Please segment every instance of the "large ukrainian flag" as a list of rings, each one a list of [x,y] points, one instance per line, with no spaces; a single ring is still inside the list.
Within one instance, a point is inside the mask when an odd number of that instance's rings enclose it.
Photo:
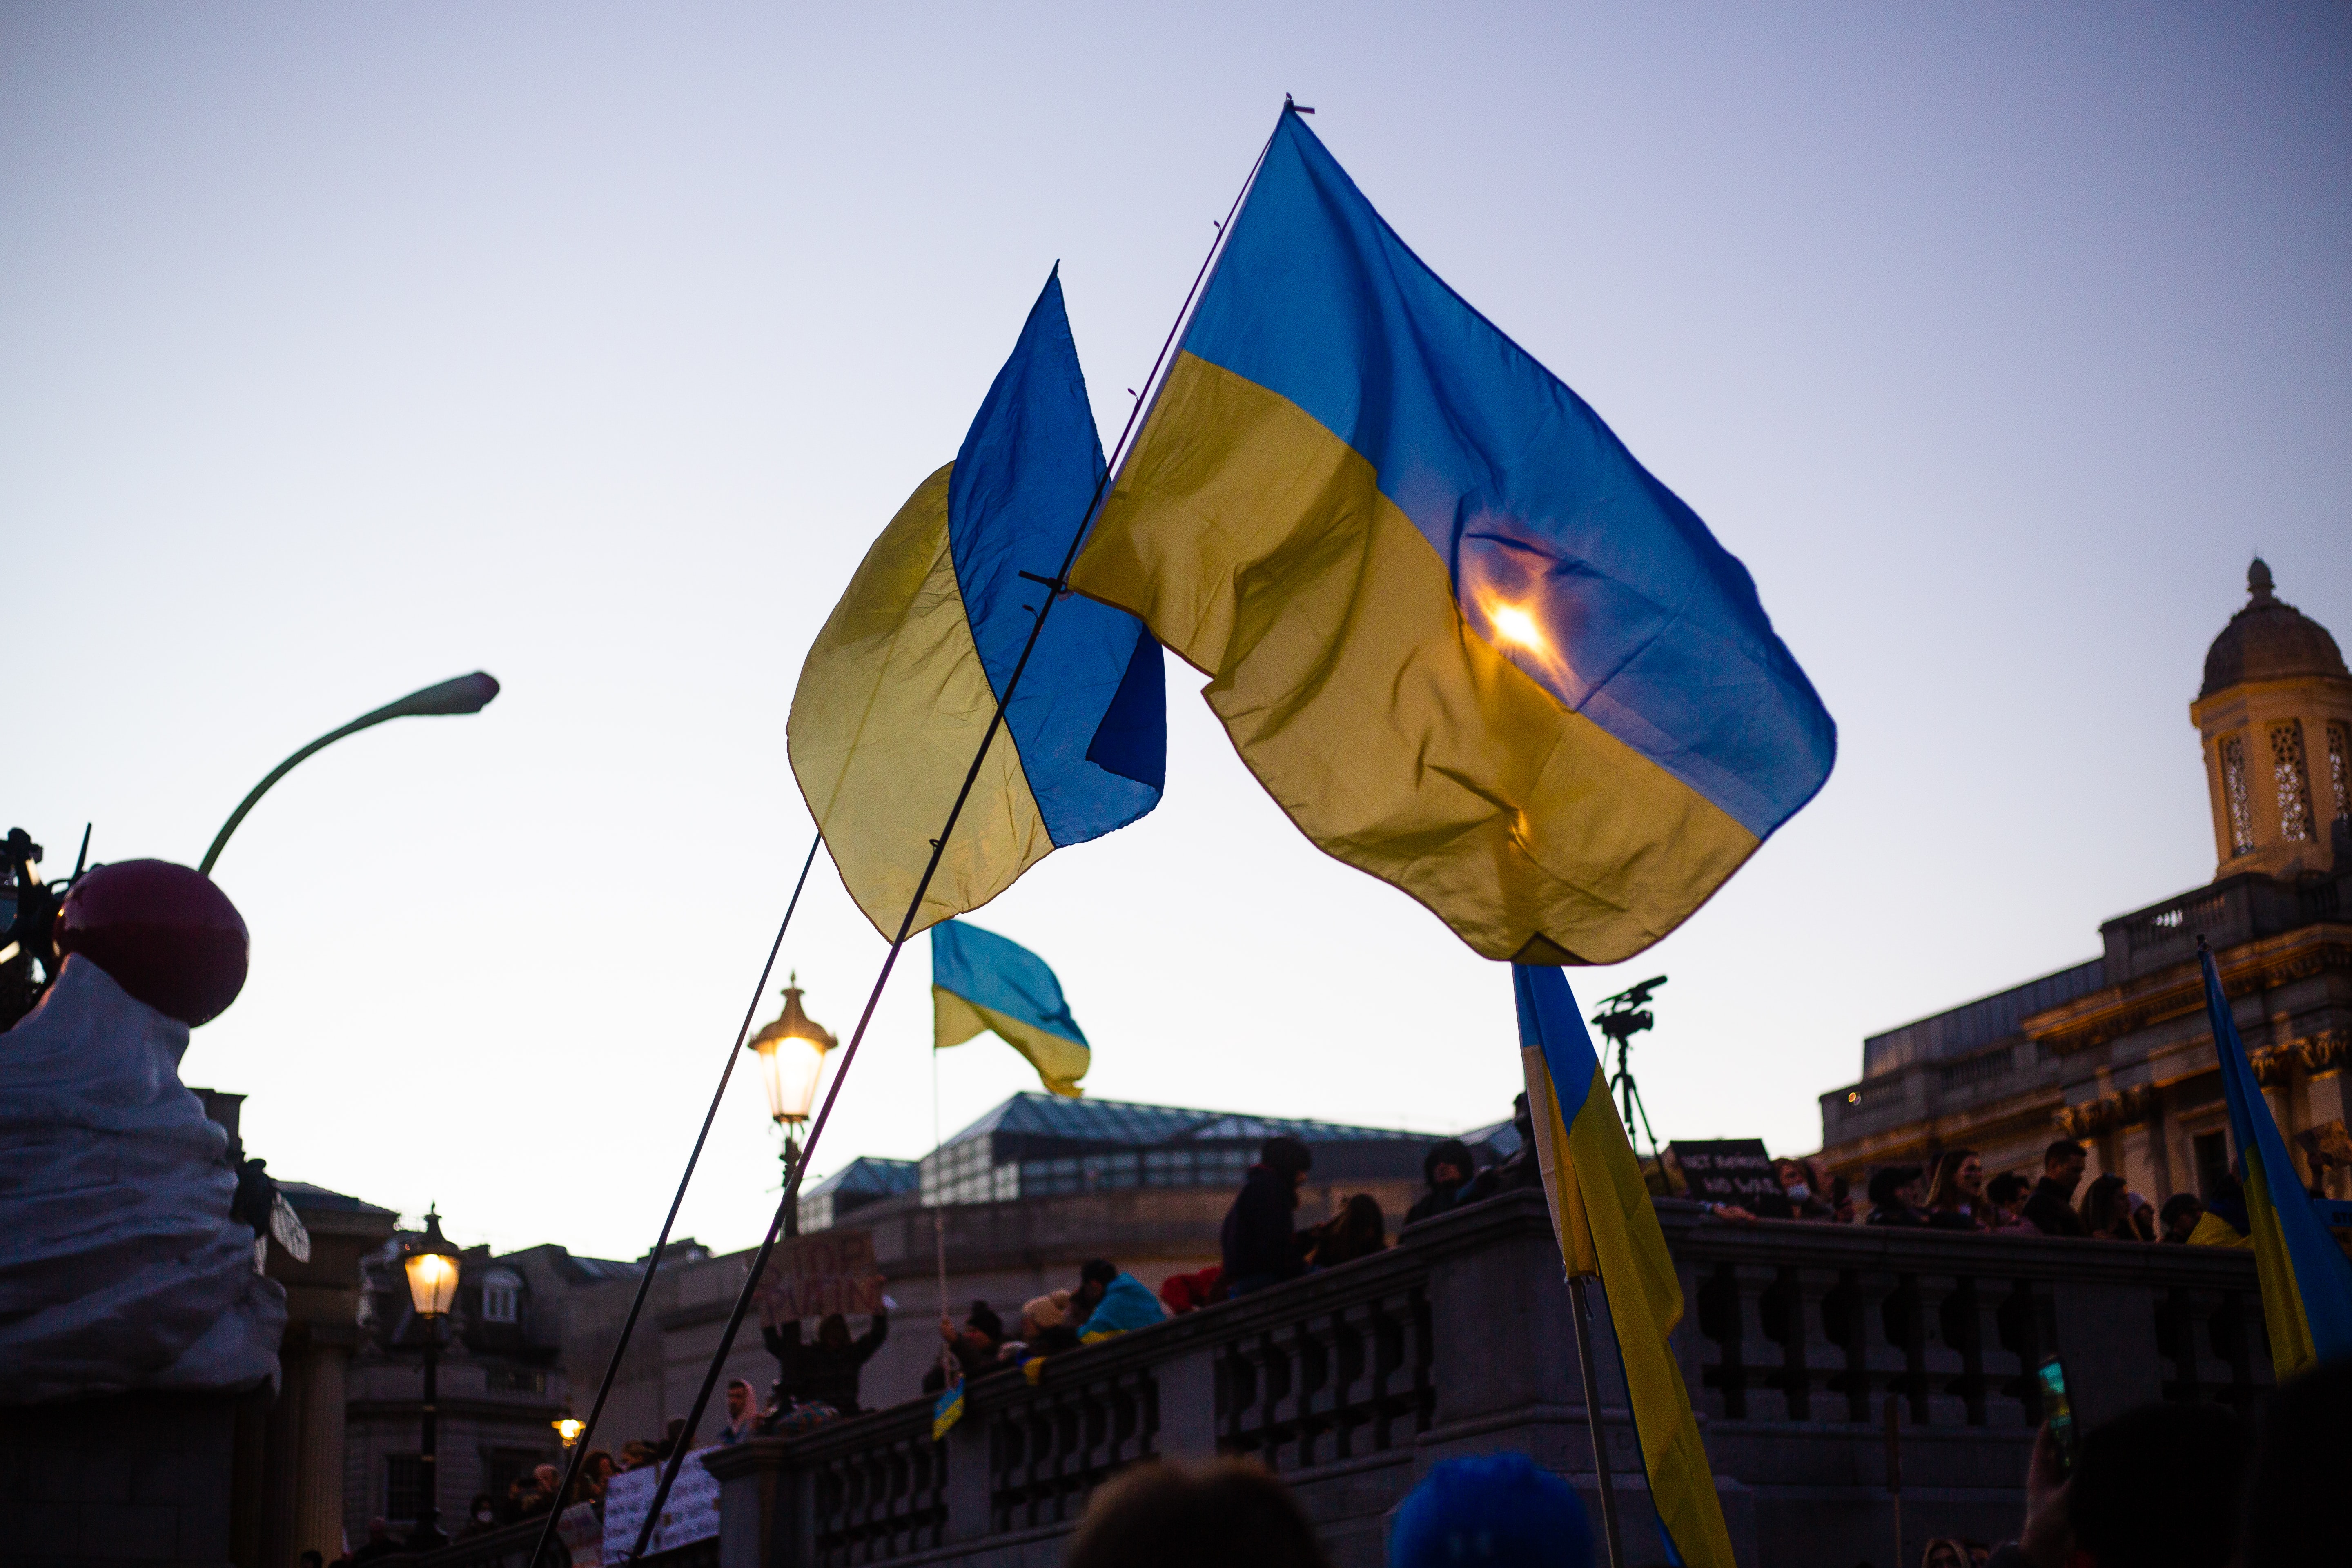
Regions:
[[[1699,1568],[1734,1568],[1734,1556],[1696,1418],[1668,1337],[1685,1310],[1678,1279],[1633,1149],[1609,1099],[1601,1065],[1565,976],[1558,967],[1515,966],[1513,973],[1524,1066],[1540,1163],[1558,1239],[1570,1274],[1598,1275],[1602,1282],[1659,1528],[1672,1546],[1672,1561]]]
[[[791,766],[849,893],[886,939],[895,938],[929,854],[1050,590],[1021,574],[1052,579],[1097,492],[1105,467],[1056,275],[1050,278],[952,462],[926,479],[875,542],[811,649],[796,688],[787,730]],[[1148,814],[1161,795],[1165,755],[1164,682],[1160,647],[1131,615],[1073,596],[1048,618],[908,934],[986,903],[1052,849],[1098,837]]]
[[[2352,1359],[2352,1269],[2296,1176],[2290,1156],[2248,1061],[2213,956],[2200,941],[2200,955],[2209,1011],[2238,1159],[2274,1373],[2281,1382],[2317,1363]]]
[[[1687,916],[1822,784],[1834,757],[1834,725],[1766,616],[1748,572],[1573,393],[1446,287],[1391,230],[1296,113],[1286,110],[1175,361],[1071,579],[1083,592],[1137,613],[1165,645],[1212,678],[1203,693],[1257,778],[1318,846],[1414,895],[1485,956],[1542,963],[1618,962],[1653,943]]]

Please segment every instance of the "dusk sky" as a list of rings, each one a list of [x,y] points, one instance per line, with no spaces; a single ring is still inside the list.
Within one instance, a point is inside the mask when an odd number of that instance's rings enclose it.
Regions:
[[[250,983],[182,1064],[188,1083],[246,1092],[245,1140],[272,1171],[416,1215],[437,1200],[453,1238],[635,1258],[650,1244],[814,829],[784,758],[789,697],[805,649],[876,532],[957,444],[1055,261],[1108,447],[1286,90],[1387,220],[1460,292],[1577,390],[1740,559],[1841,728],[1830,783],[1689,924],[1626,966],[1570,973],[1583,1000],[1668,973],[1635,1060],[1661,1137],[1762,1136],[1776,1153],[1819,1146],[1818,1096],[1857,1077],[1863,1037],[2094,955],[2100,921],[2209,880],[2215,852],[2189,700],[2259,551],[2286,601],[2352,637],[2352,22],[2337,5],[840,7],[0,5],[0,514],[12,702],[0,752],[0,826],[29,828],[61,876],[87,820],[95,858],[195,860],[241,795],[297,745],[412,689],[480,667],[506,687],[482,715],[385,725],[306,763],[243,826],[215,873],[253,931]],[[1091,1094],[1449,1132],[1506,1117],[1520,1079],[1508,979],[1405,896],[1317,852],[1259,790],[1172,658],[1166,800],[1138,826],[1052,857],[974,919],[1045,956],[1095,1045]],[[923,1152],[935,1137],[926,945],[901,963],[814,1166]],[[775,1145],[751,1071],[738,1075],[679,1227],[717,1248],[754,1244],[776,1199]],[[846,1037],[885,950],[821,858],[769,994],[796,969],[812,1014]],[[987,1037],[942,1057],[938,1118],[950,1132],[1035,1077]]]

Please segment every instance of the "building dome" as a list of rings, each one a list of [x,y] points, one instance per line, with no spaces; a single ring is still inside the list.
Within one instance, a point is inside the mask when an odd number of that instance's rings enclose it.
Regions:
[[[2273,581],[2267,564],[2257,556],[2248,571],[2249,604],[2236,614],[2210,647],[2205,663],[2200,700],[2243,682],[2312,676],[2352,679],[2337,645],[2326,628],[2273,595]]]

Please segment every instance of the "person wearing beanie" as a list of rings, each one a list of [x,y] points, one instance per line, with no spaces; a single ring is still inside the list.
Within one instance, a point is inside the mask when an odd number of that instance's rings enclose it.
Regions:
[[[1524,1452],[1504,1451],[1444,1460],[1436,1465],[1397,1509],[1390,1534],[1388,1568],[1589,1568],[1592,1559],[1591,1531],[1585,1508],[1572,1487],[1560,1477],[1540,1468]]]

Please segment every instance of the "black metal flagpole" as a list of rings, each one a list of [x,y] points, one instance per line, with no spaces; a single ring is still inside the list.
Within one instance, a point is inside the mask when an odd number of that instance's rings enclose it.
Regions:
[[[590,1448],[590,1441],[615,1381],[616,1374],[662,1259],[674,1224],[762,995],[824,836],[820,832],[813,840],[736,1038],[731,1044],[710,1103],[657,1238],[648,1256],[637,1289],[585,1423],[572,1445],[571,1458],[528,1564],[540,1563]]]
[[[796,1202],[801,1182],[853,1066],[881,994],[919,913],[966,802],[1055,604],[1068,592],[1067,575],[1119,462],[1123,461],[1150,398],[1139,394],[1114,449],[1114,459],[1098,480],[1052,579],[1039,579],[1047,586],[1022,653],[1012,672],[940,835],[930,841],[931,853],[846,1047],[841,1066],[811,1127],[808,1142],[747,1274],[727,1324],[655,1491],[626,1561],[642,1557],[770,1259],[787,1215]],[[1270,133],[1199,269],[1141,391],[1156,398],[1161,371],[1273,142]],[[1283,113],[1300,111],[1286,99]]]

